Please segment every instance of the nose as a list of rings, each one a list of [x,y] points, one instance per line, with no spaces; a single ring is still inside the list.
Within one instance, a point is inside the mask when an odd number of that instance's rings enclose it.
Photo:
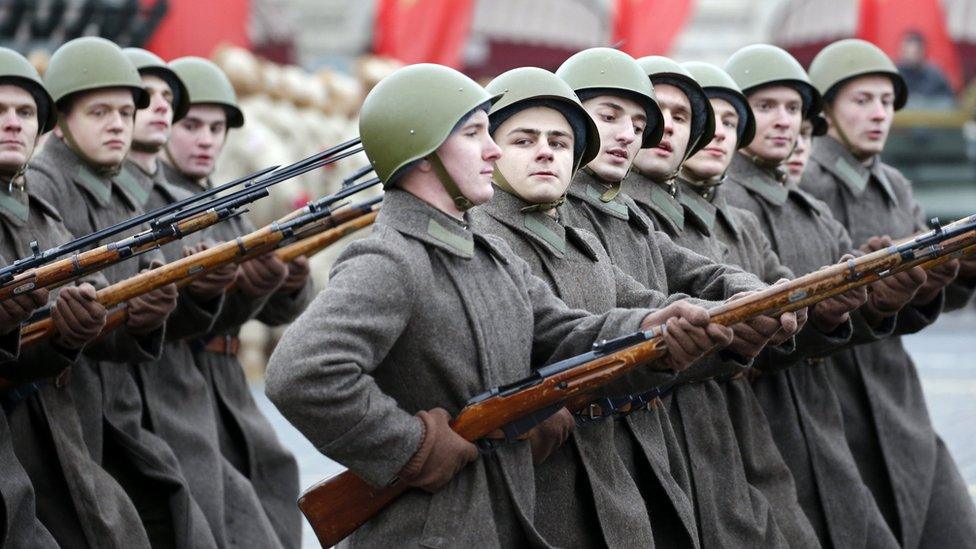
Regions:
[[[553,149],[547,141],[541,140],[536,155],[536,160],[541,161],[552,161],[554,158],[554,153]]]
[[[664,135],[669,136],[673,135],[674,131],[674,126],[672,117],[669,109],[665,109],[662,111],[664,122]]]
[[[877,121],[883,120],[888,117],[888,112],[887,108],[880,99],[873,102],[874,109],[873,107],[871,114],[871,119]]]
[[[637,135],[632,125],[628,122],[619,130],[616,136],[617,141],[625,146],[632,144],[636,139]]]
[[[485,146],[482,157],[484,161],[493,162],[501,158],[502,154],[502,150],[489,135],[489,137],[487,137]]]
[[[154,100],[152,107],[153,112],[160,114],[165,114],[171,110],[171,106],[170,102],[160,97],[155,99]]]
[[[777,115],[774,123],[777,128],[788,128],[790,124],[793,114],[789,112],[785,105],[781,105],[776,111]]]
[[[212,132],[208,128],[204,128],[198,135],[196,141],[196,145],[201,148],[206,149],[210,148],[214,142],[214,136]]]
[[[19,132],[22,127],[22,121],[13,108],[7,108],[0,117],[0,127],[6,132]]]
[[[124,120],[121,111],[117,110],[113,110],[109,117],[107,130],[114,133],[121,133],[124,129]]]

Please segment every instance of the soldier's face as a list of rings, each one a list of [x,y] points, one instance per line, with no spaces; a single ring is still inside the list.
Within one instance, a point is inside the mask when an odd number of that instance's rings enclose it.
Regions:
[[[887,140],[894,114],[894,89],[891,81],[888,77],[877,75],[870,75],[853,79],[842,86],[838,91],[830,107],[832,116],[827,118],[830,125],[828,133],[843,143],[835,124],[840,126],[854,150],[852,152],[857,158],[867,158],[881,153]]]
[[[131,145],[136,108],[131,91],[124,88],[110,88],[81,93],[72,101],[70,111],[63,115],[63,119],[80,150],[92,161],[100,165],[113,166],[120,164],[124,159]],[[60,129],[55,129],[56,133],[60,136]]]
[[[437,153],[447,172],[454,180],[462,194],[475,205],[482,204],[489,201],[493,194],[492,179],[495,163],[501,157],[501,151],[488,133],[488,116],[484,110],[477,110],[451,134],[445,142],[437,149]]]
[[[136,114],[133,138],[135,142],[157,147],[164,145],[169,138],[172,124],[173,113],[172,102],[174,93],[166,81],[156,76],[146,75],[141,78],[150,96],[150,103],[149,108],[138,110]]]
[[[750,154],[770,162],[784,162],[790,154],[802,122],[802,97],[796,90],[787,86],[772,86],[757,90],[749,95],[749,102],[756,119],[756,131],[755,138],[745,150]]]
[[[28,161],[34,149],[39,127],[36,101],[30,93],[21,87],[13,85],[0,85],[0,166],[15,170],[24,166]]]
[[[715,116],[715,134],[707,146],[688,159],[685,163],[683,169],[689,172],[700,181],[720,176],[724,173],[730,164],[737,145],[737,129],[739,121],[738,113],[731,103],[723,99],[714,98],[710,100]]]
[[[513,115],[497,128],[493,137],[501,148],[502,156],[496,163],[498,169],[519,196],[531,203],[552,202],[564,194],[572,180],[574,155],[574,136],[571,125],[559,111],[544,107],[532,107]]]
[[[806,165],[812,152],[812,140],[813,126],[810,121],[804,119],[797,141],[795,149],[786,162],[786,166],[789,179],[795,183],[799,183]]]
[[[628,98],[614,95],[604,95],[595,97],[583,102],[583,106],[594,120],[599,130],[601,145],[600,153],[587,165],[598,177],[610,182],[620,182],[627,174],[641,146],[644,132],[647,124],[647,115],[642,105]]]
[[[661,142],[653,148],[638,150],[634,164],[641,172],[653,178],[664,178],[675,172],[679,167],[687,150],[691,129],[692,112],[690,102],[684,92],[678,87],[668,84],[654,85],[656,97],[664,117],[664,132]]]
[[[190,177],[197,179],[206,178],[212,173],[224,145],[227,131],[226,114],[224,108],[218,105],[200,104],[191,106],[186,116],[173,126],[171,137],[167,146],[171,160],[179,171]]]

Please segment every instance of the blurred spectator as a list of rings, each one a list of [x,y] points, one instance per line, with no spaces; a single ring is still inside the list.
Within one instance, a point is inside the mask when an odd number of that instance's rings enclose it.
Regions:
[[[900,57],[897,64],[899,70],[904,77],[909,90],[908,107],[926,109],[954,109],[956,101],[953,91],[946,77],[938,67],[927,61],[926,39],[920,32],[910,31],[903,36],[900,48]]]

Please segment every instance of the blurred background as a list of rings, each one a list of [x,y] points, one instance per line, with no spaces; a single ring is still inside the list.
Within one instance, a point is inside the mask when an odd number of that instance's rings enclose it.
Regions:
[[[875,42],[894,59],[905,76],[912,94],[907,108],[898,113],[884,157],[914,180],[916,196],[930,215],[947,220],[976,211],[976,0],[18,0],[0,0],[0,45],[22,51],[43,74],[49,54],[69,38],[98,34],[125,46],[146,47],[168,60],[188,54],[211,58],[230,75],[247,118],[244,128],[231,132],[215,180],[224,182],[273,164],[285,164],[357,135],[357,113],[364,95],[383,77],[405,63],[434,62],[453,66],[484,82],[507,69],[531,64],[552,70],[575,51],[592,46],[615,46],[637,57],[661,53],[679,61],[700,60],[721,64],[738,48],[758,41],[784,46],[806,66],[823,46],[840,38],[857,37]],[[935,327],[908,339],[918,364],[936,425],[944,435],[976,496],[976,446],[967,433],[976,409],[976,360],[967,359],[976,314],[972,310],[944,316]],[[276,337],[255,323],[247,327],[242,358],[254,383],[254,393],[284,439],[300,456],[304,487],[338,469],[280,418],[263,396],[261,381],[267,355]],[[342,178],[366,162],[362,155],[277,187],[273,197],[249,212],[256,223],[266,223],[314,197],[339,188]],[[314,258],[316,283],[323,284],[340,244]]]

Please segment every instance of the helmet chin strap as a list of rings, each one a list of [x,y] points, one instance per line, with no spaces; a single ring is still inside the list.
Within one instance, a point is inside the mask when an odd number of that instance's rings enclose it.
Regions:
[[[825,105],[823,109],[824,114],[831,124],[844,147],[856,158],[860,160],[866,160],[869,155],[865,155],[856,149],[846,133],[836,119],[833,113],[832,109],[829,105]]]
[[[456,208],[463,212],[473,207],[474,203],[464,196],[459,187],[452,177],[451,177],[439,156],[435,152],[426,157],[431,163],[434,172],[444,189],[452,199]]]
[[[628,176],[633,168],[633,164],[631,164],[624,176],[621,180],[614,182],[608,182],[597,174],[588,165],[581,169],[608,187],[608,189],[600,196],[600,200],[605,203],[610,202],[620,193],[622,181]]]
[[[120,172],[122,167],[121,163],[113,165],[107,166],[96,161],[81,149],[70,130],[67,124],[63,122],[63,119],[59,118],[57,124],[64,138],[64,140],[69,149],[73,151],[78,156],[99,176],[110,178],[117,176]]]
[[[545,212],[556,208],[563,204],[566,200],[566,192],[553,201],[545,202],[536,202],[524,207],[519,210],[525,213],[536,211]],[[496,165],[494,171],[493,180],[496,186],[506,192],[529,202],[532,202],[516,191],[507,180]]]

